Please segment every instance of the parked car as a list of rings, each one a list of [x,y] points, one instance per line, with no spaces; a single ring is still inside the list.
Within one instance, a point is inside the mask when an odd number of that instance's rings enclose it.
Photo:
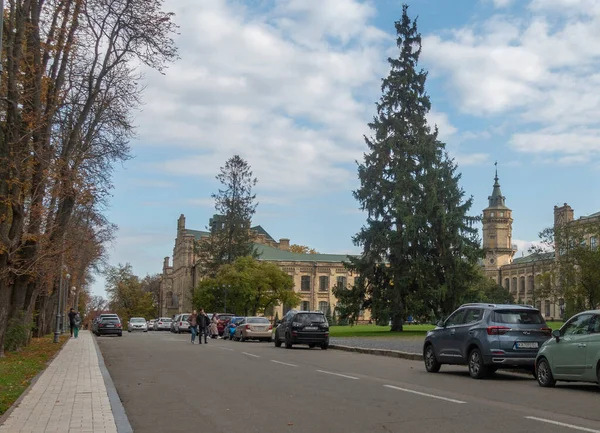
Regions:
[[[285,343],[285,347],[289,349],[295,344],[306,344],[311,348],[319,346],[324,350],[328,349],[329,343],[329,325],[324,314],[320,311],[302,311],[290,310],[278,325],[274,333],[273,339],[276,347],[281,347],[282,343]]]
[[[232,313],[217,313],[218,319],[217,327],[219,336],[225,337],[224,336],[225,330],[227,322],[228,324],[230,320],[230,319],[236,316]],[[211,318],[212,320],[212,316],[211,314]]]
[[[154,324],[154,330],[157,331],[166,330],[170,330],[171,322],[172,324],[172,319],[167,317],[161,317],[157,319],[156,320]]]
[[[97,324],[97,330],[96,334],[99,336],[104,335],[118,335],[120,338],[122,335],[122,325],[120,319],[115,315],[101,317]]]
[[[271,323],[267,318],[261,317],[246,317],[235,328],[233,339],[242,342],[251,339],[263,341],[271,341],[273,327]]]
[[[170,324],[170,332],[174,333],[176,332],[175,328],[175,324],[178,322],[179,318],[182,315],[178,314],[172,317],[172,320]]]
[[[536,378],[541,387],[553,387],[558,380],[567,381],[590,382],[600,384],[600,310],[592,310],[580,313],[572,317],[558,330],[552,332],[552,338],[545,342],[538,353],[536,361]]]
[[[138,317],[134,317],[129,320],[128,325],[128,332],[136,331],[140,331],[147,332],[148,329],[146,319],[144,318]]]
[[[180,334],[183,332],[191,332],[190,330],[190,326],[188,320],[188,319],[191,314],[192,313],[187,313],[185,314],[181,314],[176,317],[175,322],[173,326],[173,332]]]
[[[154,325],[155,321],[156,320],[152,319],[147,322],[147,328],[149,331],[153,331],[154,329]]]
[[[92,323],[92,327],[91,329],[94,334],[99,335],[98,332],[98,325],[103,318],[108,317],[116,318],[120,320],[117,314],[113,313],[102,313],[95,318]]]
[[[531,306],[483,304],[465,304],[460,307],[445,320],[439,322],[434,330],[428,332],[423,347],[423,355],[426,371],[437,374],[443,364],[467,365],[471,378],[480,379],[492,374],[498,369],[527,369],[534,373],[535,360],[539,349],[550,337],[551,331],[538,309]]]

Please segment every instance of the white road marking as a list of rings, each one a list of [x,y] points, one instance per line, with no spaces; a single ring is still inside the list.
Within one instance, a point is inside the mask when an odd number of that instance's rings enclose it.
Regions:
[[[560,422],[542,418],[540,418],[532,416],[527,416],[524,418],[528,419],[559,426],[569,428],[575,430],[587,432],[592,433],[600,433],[600,430],[597,430],[589,428],[574,425]]]
[[[358,379],[360,378],[347,375],[337,373],[326,371],[321,370],[317,370],[317,372],[321,372],[321,373],[333,375],[346,378],[356,380],[360,380]]]
[[[275,360],[271,360],[271,362],[279,364],[293,367],[297,367],[297,365],[289,363],[287,363]]]
[[[259,358],[259,356],[257,355],[245,352],[243,352],[241,353],[252,357]]]
[[[224,347],[220,347],[220,349],[230,351],[234,351],[234,349]]]
[[[421,392],[409,389],[399,387],[391,385],[384,385],[384,388],[385,387],[401,391],[415,394],[432,398],[437,399],[459,404],[465,404],[466,402],[464,401],[448,398],[431,394]]]

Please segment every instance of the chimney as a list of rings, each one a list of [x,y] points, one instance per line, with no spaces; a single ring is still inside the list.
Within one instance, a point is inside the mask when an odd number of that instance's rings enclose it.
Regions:
[[[181,214],[178,220],[177,226],[178,232],[185,230],[185,216],[182,214]]]
[[[554,206],[554,226],[556,227],[566,223],[568,223],[574,220],[574,212],[572,208],[566,203],[561,207]]]
[[[163,269],[165,269],[169,267],[170,257],[169,258],[168,256],[164,258],[163,267]]]
[[[287,251],[289,251],[290,247],[290,239],[285,238],[281,238],[279,241],[279,249]]]

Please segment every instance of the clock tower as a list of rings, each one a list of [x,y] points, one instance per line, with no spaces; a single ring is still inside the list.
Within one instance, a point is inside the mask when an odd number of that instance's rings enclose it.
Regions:
[[[498,270],[503,266],[512,263],[516,249],[512,244],[512,210],[507,207],[505,203],[506,198],[502,194],[500,187],[497,169],[494,180],[492,195],[488,197],[489,203],[488,207],[483,210],[483,248],[485,253],[484,264],[485,273],[500,285]]]

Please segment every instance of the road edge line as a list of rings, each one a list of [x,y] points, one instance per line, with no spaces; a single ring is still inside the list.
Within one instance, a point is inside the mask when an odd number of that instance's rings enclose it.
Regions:
[[[96,352],[98,358],[99,366],[104,382],[113,414],[118,433],[133,433],[133,430],[126,414],[125,410],[109,372],[105,365],[101,351],[95,337],[92,332],[91,337],[93,341]]]
[[[419,353],[406,352],[393,350],[383,349],[372,349],[357,347],[341,345],[334,344],[330,344],[329,347],[331,349],[357,353],[367,354],[397,358],[412,360],[421,361],[423,360],[423,356]]]
[[[593,433],[599,433],[600,430],[596,430],[591,428],[579,426],[573,424],[565,423],[548,419],[532,416],[526,416],[523,418],[536,421],[544,423],[561,427],[569,428],[575,430]]]
[[[383,387],[396,390],[403,392],[410,393],[417,395],[449,402],[459,404],[467,404],[467,402],[461,400],[440,396],[434,394],[413,390],[392,385],[384,384]]]

